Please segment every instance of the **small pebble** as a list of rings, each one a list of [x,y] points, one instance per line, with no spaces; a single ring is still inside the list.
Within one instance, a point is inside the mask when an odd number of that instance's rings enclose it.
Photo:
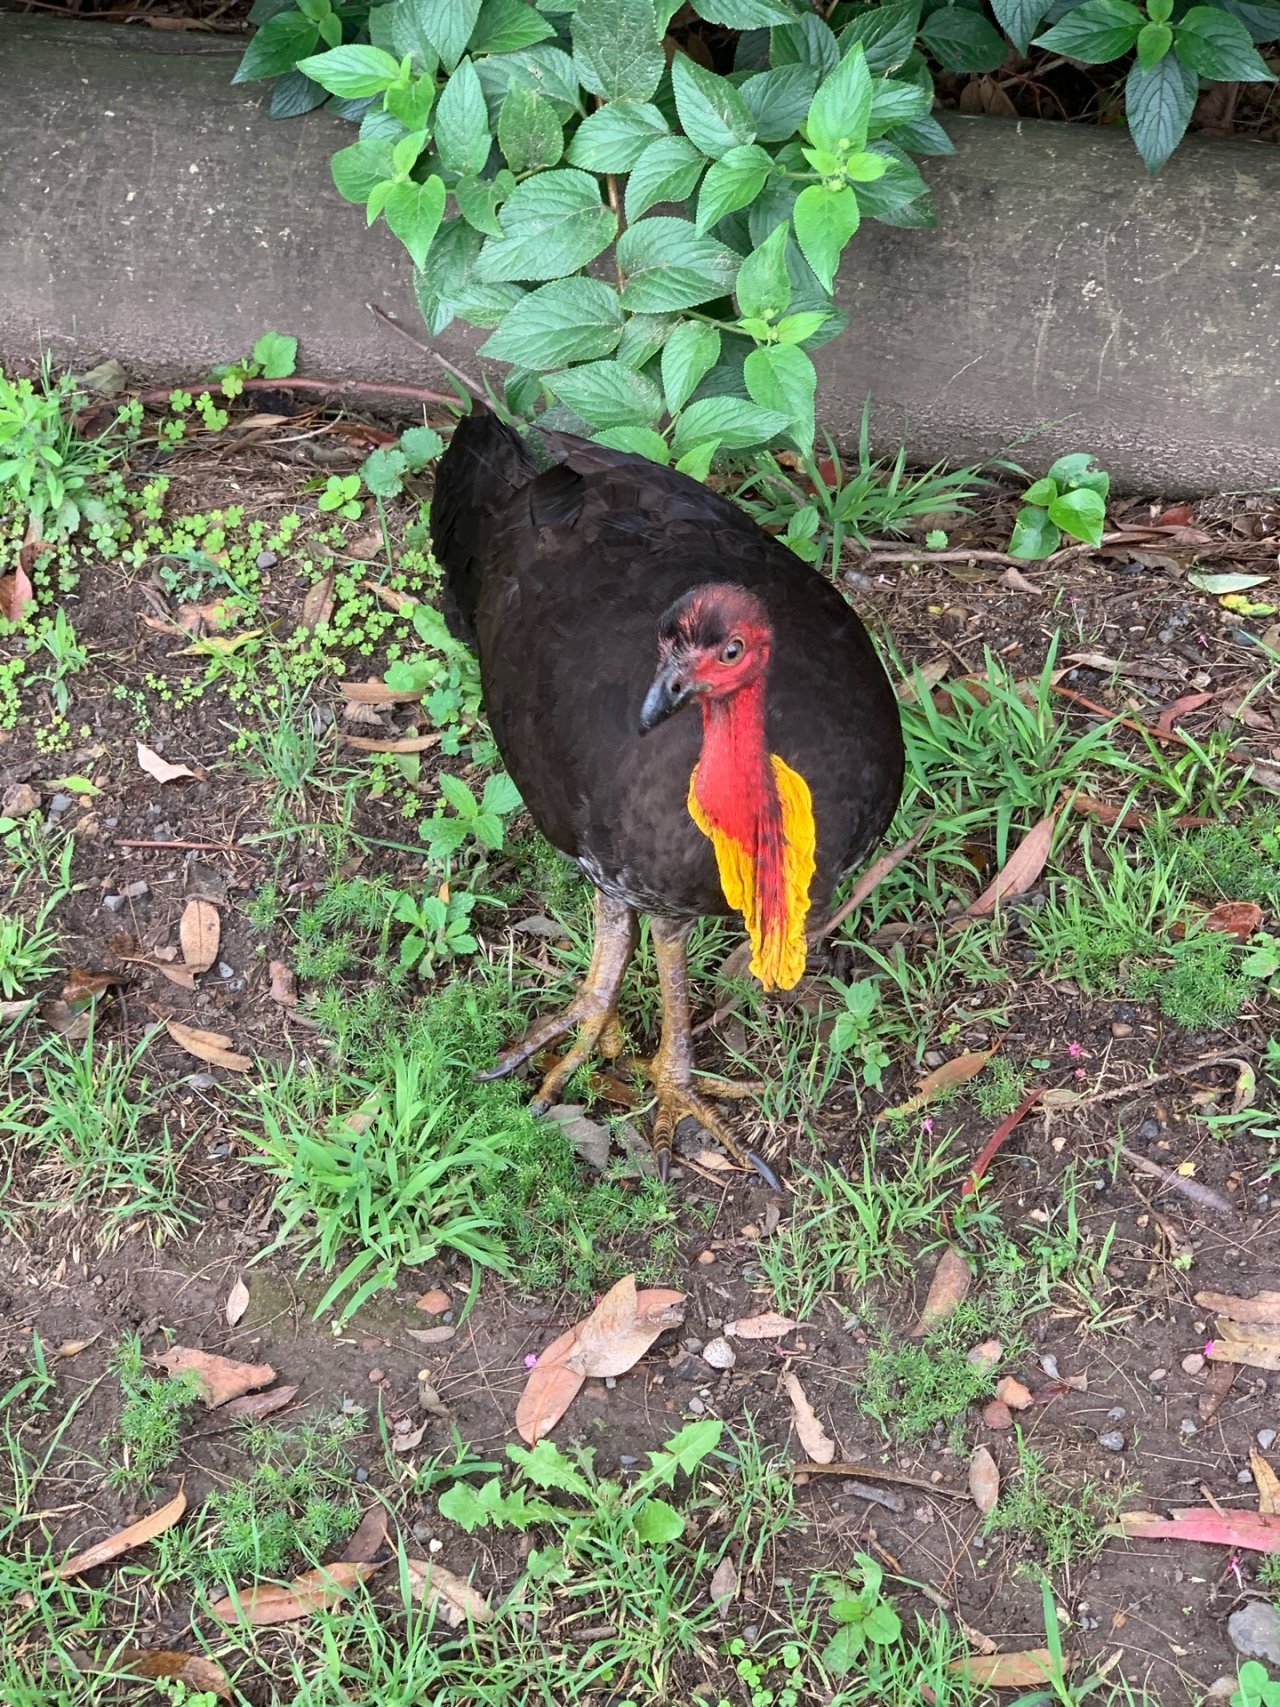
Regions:
[[[54,794],[49,801],[49,814],[54,817],[63,815],[72,807],[73,799],[70,794],[60,792]]]
[[[362,1484],[368,1480],[368,1469],[362,1466],[357,1468],[355,1474],[355,1478],[357,1482]]]
[[[1250,1485],[1253,1481],[1253,1476],[1251,1471],[1246,1469],[1237,1472],[1236,1480],[1239,1485]]]
[[[1198,1374],[1204,1369],[1205,1359],[1201,1353],[1193,1353],[1181,1359],[1181,1367],[1184,1372],[1190,1375]]]
[[[1227,1623],[1228,1636],[1238,1653],[1272,1664],[1280,1665],[1280,1610],[1269,1600],[1255,1600],[1231,1613]]]
[[[223,961],[219,961],[217,967],[217,975],[223,979],[229,979],[234,977],[234,968]]]
[[[1277,1431],[1273,1428],[1263,1428],[1257,1432],[1256,1437],[1258,1444],[1264,1451],[1270,1449],[1277,1439]]]
[[[1160,1126],[1157,1120],[1149,1119],[1142,1123],[1138,1131],[1138,1138],[1145,1142],[1152,1142],[1160,1137]]]
[[[684,1350],[691,1354],[696,1355],[702,1352],[704,1343],[702,1340],[694,1336],[691,1336],[682,1340],[681,1344]]]
[[[119,913],[125,906],[125,897],[121,895],[109,895],[103,898],[102,908],[110,913]]]
[[[632,1467],[639,1462],[638,1456],[630,1454],[620,1454],[619,1459],[619,1463],[621,1467],[626,1468]]]
[[[1179,1428],[1180,1434],[1185,1438],[1189,1438],[1195,1435],[1199,1431],[1196,1424],[1191,1418],[1185,1418],[1180,1421]]]
[[[1157,1384],[1168,1377],[1168,1369],[1161,1367],[1152,1371],[1149,1376],[1150,1383]]]
[[[1056,1355],[1049,1353],[1041,1355],[1040,1362],[1042,1370],[1050,1379],[1055,1380],[1060,1378]]]
[[[695,1396],[689,1400],[687,1408],[693,1415],[702,1415],[705,1411],[706,1407],[703,1401],[699,1398]]]
[[[733,1368],[736,1363],[736,1352],[724,1337],[717,1337],[708,1342],[702,1352],[703,1360],[711,1367],[718,1370],[727,1370]]]
[[[273,567],[278,561],[276,553],[264,549],[256,555],[255,565],[258,569],[263,570]]]
[[[697,1256],[697,1262],[702,1265],[712,1265],[716,1260],[715,1254],[709,1250],[704,1250]]]
[[[375,1367],[368,1372],[368,1379],[371,1384],[377,1385],[382,1383],[385,1378],[385,1373],[380,1367]]]
[[[1107,1414],[1107,1420],[1113,1422],[1122,1420],[1127,1415],[1125,1407],[1121,1406],[1116,1406],[1109,1410]]]
[[[144,880],[138,879],[124,886],[121,892],[124,897],[131,900],[140,899],[149,894],[149,884]]]
[[[1105,1450],[1118,1453],[1123,1451],[1125,1447],[1125,1437],[1119,1429],[1101,1434],[1098,1438],[1098,1445]]]
[[[606,1390],[611,1390],[615,1389],[617,1385],[617,1381],[616,1377],[610,1376],[605,1376],[604,1381]]]

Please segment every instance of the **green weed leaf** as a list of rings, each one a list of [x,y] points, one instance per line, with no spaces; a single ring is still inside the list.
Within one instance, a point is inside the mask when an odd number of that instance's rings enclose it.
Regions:
[[[921,28],[920,39],[943,67],[950,70],[979,72],[996,70],[1004,61],[1008,50],[1003,38],[982,13],[957,4],[947,4],[931,13]]]
[[[498,132],[499,144],[511,173],[522,174],[538,171],[556,165],[564,151],[564,135],[557,109],[551,101],[533,90],[522,86],[513,86],[506,95],[499,113]]]
[[[1198,75],[1176,54],[1169,54],[1150,70],[1144,70],[1135,60],[1126,80],[1126,112],[1132,137],[1149,171],[1157,171],[1180,141],[1189,122],[1198,92]]]
[[[1035,45],[1089,64],[1109,62],[1133,48],[1147,20],[1145,14],[1127,0],[1084,0],[1083,4],[1074,7],[1054,26],[1035,40]]]
[[[651,207],[660,202],[683,202],[691,196],[707,163],[706,157],[685,137],[665,137],[650,143],[638,158],[629,175],[625,196],[625,209],[628,222],[634,224]]]
[[[1105,515],[1105,500],[1098,492],[1086,487],[1079,487],[1063,493],[1049,504],[1047,512],[1052,522],[1069,535],[1096,547],[1101,541]]]
[[[555,394],[593,428],[628,426],[651,426],[662,412],[662,395],[653,381],[616,361],[598,361],[569,369],[550,377],[548,383]]]
[[[296,337],[270,331],[260,336],[253,346],[252,358],[265,378],[290,378],[296,371],[298,341]]]
[[[841,157],[860,151],[866,143],[872,100],[872,81],[861,42],[854,42],[832,73],[819,85],[810,106],[805,125],[806,133],[812,145]]]
[[[620,294],[623,306],[636,312],[657,313],[692,307],[730,293],[742,261],[736,253],[707,235],[701,234],[691,222],[670,216],[654,216],[631,224],[618,241],[617,260],[626,281]]]
[[[760,145],[752,143],[733,147],[709,168],[703,181],[697,206],[696,225],[699,231],[707,230],[727,214],[754,202],[775,167],[772,157]]]
[[[588,115],[574,134],[568,156],[570,164],[594,172],[618,174],[630,171],[648,146],[657,138],[669,135],[668,123],[658,108],[647,102],[614,101]]]
[[[318,25],[298,11],[289,10],[278,14],[261,27],[251,40],[231,81],[238,83],[289,73],[310,54],[320,39]]]
[[[400,63],[389,53],[371,45],[346,44],[299,61],[298,69],[333,94],[347,98],[354,98],[379,94],[396,82],[400,74]]]
[[[790,233],[788,224],[784,221],[775,227],[767,237],[741,265],[735,283],[735,293],[740,314],[745,318],[769,321],[785,312],[791,302],[792,286],[786,263],[786,251]]]
[[[686,136],[707,156],[717,160],[734,147],[754,141],[755,131],[749,110],[733,84],[698,64],[681,53],[677,53],[672,64],[672,85],[680,121]]]
[[[568,278],[554,281],[528,293],[505,316],[502,324],[481,348],[481,355],[545,372],[576,362],[596,361],[613,354],[622,335],[624,316],[615,288],[594,278]]]
[[[846,186],[835,188],[816,184],[805,187],[797,199],[792,217],[797,242],[807,262],[826,291],[832,292],[836,270],[844,246],[857,230],[860,222],[858,202],[853,190]]]
[[[684,1520],[681,1514],[667,1502],[659,1498],[649,1498],[639,1507],[634,1516],[633,1525],[636,1536],[643,1542],[654,1545],[663,1545],[677,1540],[684,1531]]]
[[[437,148],[445,169],[463,178],[479,174],[487,162],[491,144],[486,103],[481,85],[472,60],[463,58],[441,91],[436,107],[434,134]]]
[[[478,264],[479,277],[488,282],[558,279],[581,269],[606,248],[617,232],[617,219],[612,210],[601,204],[599,185],[594,178],[576,169],[550,170],[520,182],[500,212],[503,238],[486,238]]]
[[[1200,75],[1217,80],[1272,81],[1273,77],[1266,62],[1253,46],[1249,31],[1244,22],[1215,6],[1193,6],[1177,23],[1175,39],[1177,55],[1182,62]]]
[[[744,365],[744,378],[750,397],[764,409],[781,414],[788,419],[787,434],[803,454],[811,449],[814,436],[814,402],[816,387],[816,372],[809,356],[796,346],[776,343],[755,350],[747,355]]]
[[[583,87],[607,101],[624,100],[648,102],[661,80],[665,65],[653,0],[578,0],[571,23],[574,63]]]
[[[1025,54],[1048,8],[1047,0],[992,0],[992,8],[1001,27],[1014,43],[1020,53]]]
[[[661,375],[666,407],[673,416],[682,408],[702,380],[719,359],[721,346],[721,335],[714,327],[694,321],[685,321],[676,327],[666,342],[661,359]]]
[[[403,242],[417,268],[423,268],[428,251],[442,220],[446,199],[445,183],[433,174],[422,183],[409,182],[395,185],[387,197],[383,212],[388,226]]]
[[[1028,560],[1036,560],[1046,557],[1056,550],[1060,542],[1060,530],[1050,519],[1047,509],[1034,505],[1027,505],[1018,512],[1012,534],[1009,549],[1010,555]]]
[[[857,42],[863,48],[869,70],[878,77],[899,68],[914,50],[921,9],[919,0],[897,0],[897,3],[882,4],[868,9],[854,18],[840,33],[839,43],[842,53],[846,53]]]

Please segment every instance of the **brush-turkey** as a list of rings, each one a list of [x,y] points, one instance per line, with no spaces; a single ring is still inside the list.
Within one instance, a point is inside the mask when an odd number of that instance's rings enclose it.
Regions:
[[[479,406],[459,423],[438,469],[432,517],[434,551],[445,572],[445,619],[478,653],[486,711],[498,749],[540,831],[580,866],[597,890],[594,948],[588,973],[570,1007],[533,1025],[482,1078],[508,1074],[576,1027],[577,1037],[542,1080],[534,1105],[545,1110],[591,1052],[619,1053],[618,994],[637,939],[637,913],[648,912],[664,1009],[659,1047],[647,1069],[657,1096],[652,1143],[664,1179],[676,1124],[692,1115],[735,1159],[774,1179],[755,1153],[745,1155],[711,1100],[743,1093],[733,1082],[694,1075],[686,952],[693,921],[740,913],[751,942],[751,970],[766,989],[794,987],[806,966],[806,935],[843,875],[864,859],[889,824],[901,790],[903,747],[896,700],[862,623],[835,588],[726,499],[672,468],[558,433],[542,434],[553,464],[540,470],[520,434]]]

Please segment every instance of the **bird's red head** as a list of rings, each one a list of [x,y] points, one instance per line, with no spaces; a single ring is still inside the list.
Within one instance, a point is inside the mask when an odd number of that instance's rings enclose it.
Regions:
[[[640,731],[646,733],[692,698],[720,701],[761,680],[768,667],[774,633],[761,599],[735,583],[709,583],[691,590],[664,612],[658,624],[658,668],[641,710]]]

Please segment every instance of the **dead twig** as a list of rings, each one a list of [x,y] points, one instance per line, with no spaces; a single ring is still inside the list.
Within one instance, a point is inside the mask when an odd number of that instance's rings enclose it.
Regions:
[[[847,1461],[835,1461],[830,1463],[802,1462],[793,1465],[793,1474],[826,1475],[839,1475],[864,1480],[882,1481],[915,1488],[926,1492],[961,1501],[972,1502],[972,1497],[968,1490],[953,1488],[881,1466]]]
[[[419,403],[431,403],[454,407],[458,401],[455,397],[423,387],[394,382],[299,378],[250,378],[242,380],[242,391],[290,391],[302,393],[344,395],[363,397],[393,396]],[[167,403],[174,387],[170,386],[138,393],[139,401],[145,404]],[[201,388],[203,381],[183,388],[193,390]]]

